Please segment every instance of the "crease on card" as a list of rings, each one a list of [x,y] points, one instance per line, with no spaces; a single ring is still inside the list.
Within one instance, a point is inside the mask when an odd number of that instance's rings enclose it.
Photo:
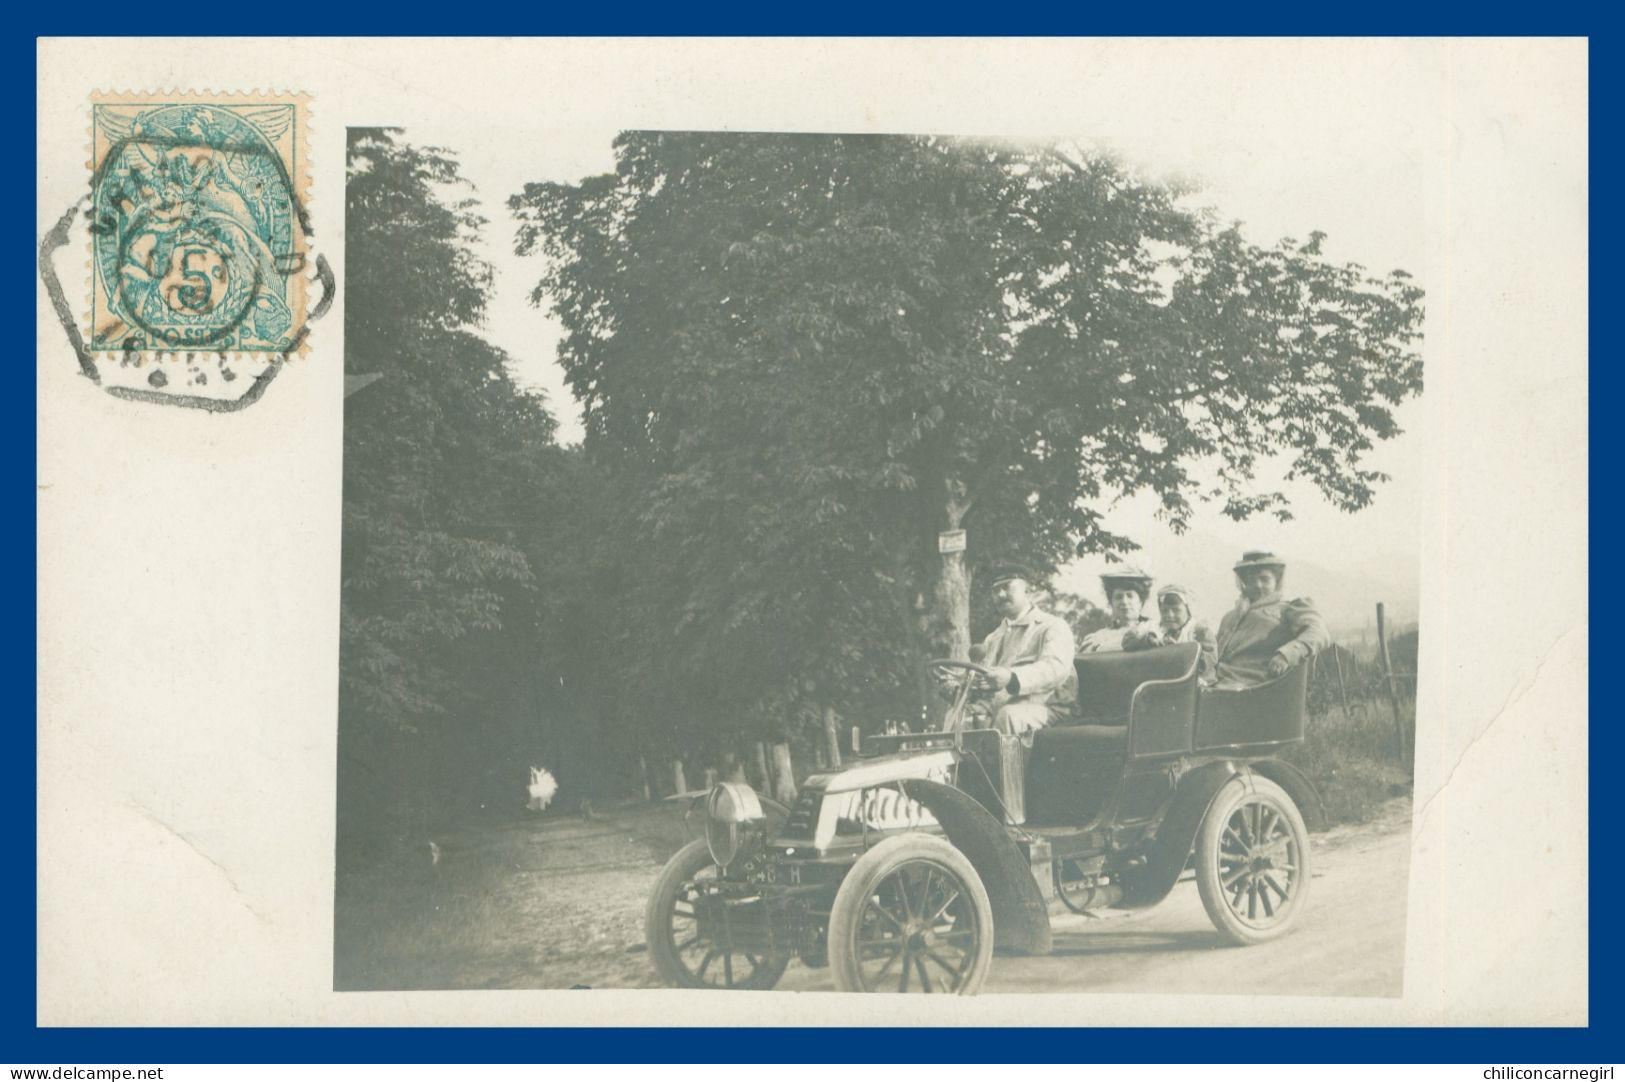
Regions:
[[[1582,623],[1570,628],[1558,636],[1542,653],[1532,669],[1508,691],[1500,706],[1478,733],[1473,736],[1451,764],[1439,786],[1417,807],[1414,818],[1416,836],[1420,836],[1425,828],[1429,811],[1435,801],[1449,786],[1457,771],[1466,759],[1522,700],[1535,688],[1545,667],[1574,635],[1583,633],[1586,625]]]
[[[190,850],[215,870],[226,883],[240,903],[263,923],[269,923],[268,918],[255,905],[248,894],[241,888],[229,869],[213,857],[195,841],[144,806],[133,802],[125,802],[125,806],[185,845]]]

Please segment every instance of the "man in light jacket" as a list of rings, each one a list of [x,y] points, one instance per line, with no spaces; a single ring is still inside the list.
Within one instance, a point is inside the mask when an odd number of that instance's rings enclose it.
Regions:
[[[1021,564],[1004,564],[993,575],[994,604],[1005,619],[972,653],[993,673],[987,680],[987,689],[996,692],[992,700],[972,704],[972,710],[986,711],[996,729],[1029,740],[1032,732],[1074,712],[1077,684],[1074,659],[1074,637],[1066,620],[1037,608],[1031,591],[1039,576],[1031,569]]]
[[[1222,618],[1217,635],[1217,669],[1219,686],[1249,686],[1277,678],[1330,643],[1330,635],[1310,598],[1284,600],[1280,594],[1286,561],[1267,551],[1248,551],[1234,567],[1241,595],[1235,607]]]

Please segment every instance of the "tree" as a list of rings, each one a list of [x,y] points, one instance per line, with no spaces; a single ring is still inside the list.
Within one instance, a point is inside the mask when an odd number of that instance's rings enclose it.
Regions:
[[[347,189],[346,372],[383,374],[346,403],[341,619],[340,843],[360,843],[387,830],[413,830],[457,803],[469,803],[494,755],[512,755],[521,738],[492,731],[524,712],[511,698],[535,660],[535,573],[506,510],[521,496],[532,499],[552,444],[553,422],[540,401],[513,386],[504,355],[478,334],[492,271],[470,251],[481,222],[459,190],[457,164],[443,152],[413,147],[388,130],[350,130]]]
[[[722,691],[765,685],[775,673],[853,701],[899,685],[899,666],[932,652],[965,656],[971,622],[970,575],[982,561],[1014,554],[1048,569],[1074,553],[1129,551],[1134,540],[1105,530],[1099,508],[1117,495],[1154,490],[1168,524],[1182,530],[1198,501],[1215,499],[1230,516],[1291,515],[1287,495],[1256,486],[1258,461],[1282,453],[1339,508],[1364,507],[1383,477],[1363,466],[1364,452],[1397,432],[1390,407],[1420,390],[1420,292],[1402,271],[1380,278],[1324,258],[1321,234],[1262,247],[1186,205],[1185,193],[1070,145],[1008,146],[927,137],[630,133],[616,139],[616,172],[574,184],[531,184],[509,202],[520,223],[516,250],[548,259],[532,300],[550,305],[567,328],[559,356],[586,417],[586,450],[645,494],[638,530],[664,540],[668,601],[685,608],[691,666]],[[968,528],[972,555],[936,553],[937,533]]]

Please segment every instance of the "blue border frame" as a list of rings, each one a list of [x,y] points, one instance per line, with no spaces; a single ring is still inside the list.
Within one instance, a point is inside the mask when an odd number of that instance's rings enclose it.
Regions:
[[[12,711],[11,782],[0,794],[0,810],[10,825],[11,890],[0,894],[0,922],[14,930],[0,948],[0,1060],[17,1063],[378,1062],[599,1062],[824,1060],[1205,1062],[1213,1056],[1207,1030],[1187,1029],[1050,1030],[940,1029],[927,1035],[892,1029],[853,1029],[805,1033],[792,1029],[591,1030],[467,1029],[36,1029],[36,900],[25,879],[37,860],[35,824],[37,578],[20,570],[38,558],[35,495],[33,469],[11,473],[23,519],[4,535],[9,564],[18,570],[5,586],[10,613],[34,616],[2,655],[8,683],[30,707]],[[539,19],[460,11],[459,33],[606,34],[637,25],[641,34],[764,33],[969,34],[1075,33],[1096,35],[1185,34],[1557,33],[1582,35],[1601,20],[1579,5],[1541,5],[1535,18],[1477,6],[1461,14],[1388,4],[1351,13],[1312,9],[1309,4],[1250,6],[1243,12],[1195,3],[1149,13],[1133,6],[1082,15],[1069,5],[1059,17],[1030,8],[1018,25],[1008,8],[981,8],[974,14],[942,7],[895,13],[867,7],[824,7],[816,20],[790,9],[764,19],[763,9],[653,10],[644,17],[582,9]],[[1287,1029],[1251,1032],[1240,1058],[1269,1062],[1603,1063],[1621,1058],[1619,991],[1612,979],[1621,941],[1617,922],[1592,922],[1589,1029]],[[323,8],[318,29],[326,35],[367,35],[382,26],[401,34],[445,33],[430,5],[351,5]],[[129,10],[96,5],[18,13],[40,35],[111,33],[130,26]],[[35,403],[15,395],[4,398],[0,442],[11,461],[35,464]],[[5,36],[4,78],[13,84],[14,100],[34,101],[37,84],[35,39],[19,32]],[[1614,51],[1591,36],[1593,101],[1615,101]],[[1619,727],[1605,723],[1591,733],[1592,794],[1597,792],[1595,764],[1619,762]],[[1590,912],[1609,914],[1618,868],[1594,862],[1590,886]],[[1618,836],[1619,810],[1591,803],[1591,836],[1610,848]],[[19,296],[37,296],[36,262],[19,258],[4,267]],[[246,9],[201,28],[211,34],[259,32]],[[1617,579],[1591,584],[1592,606],[1617,613]],[[1607,474],[1600,491],[1605,535],[1617,508]],[[1604,365],[1591,400],[1609,401],[1606,388],[1621,378]],[[1592,652],[1607,655],[1619,632],[1610,622]],[[1618,436],[1603,428],[1600,445],[1609,460]],[[1618,272],[1606,258],[1596,276],[1604,284]],[[1619,233],[1610,215],[1592,241]],[[13,192],[13,201],[35,203],[31,193]]]

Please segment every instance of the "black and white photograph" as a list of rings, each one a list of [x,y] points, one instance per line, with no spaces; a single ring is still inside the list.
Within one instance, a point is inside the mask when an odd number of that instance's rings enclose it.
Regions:
[[[154,42],[151,81],[97,88],[63,64],[41,86],[40,1018],[66,1025],[755,1026],[1573,1025],[1587,1020],[1586,76],[1583,40],[309,40],[258,90],[180,77],[185,70],[263,70],[250,42]]]
[[[1312,189],[1253,224],[1203,190],[1199,161],[1177,175],[1136,164],[1133,146],[946,135],[656,131],[606,132],[594,174],[555,180],[535,140],[486,137],[478,154],[406,126],[348,131],[345,463],[334,986],[340,989],[651,987],[945,993],[1123,990],[1393,996],[1401,990],[1418,646],[1416,401],[1424,393],[1418,178],[1392,178],[1393,220],[1368,207],[1354,236],[1332,234]]]

